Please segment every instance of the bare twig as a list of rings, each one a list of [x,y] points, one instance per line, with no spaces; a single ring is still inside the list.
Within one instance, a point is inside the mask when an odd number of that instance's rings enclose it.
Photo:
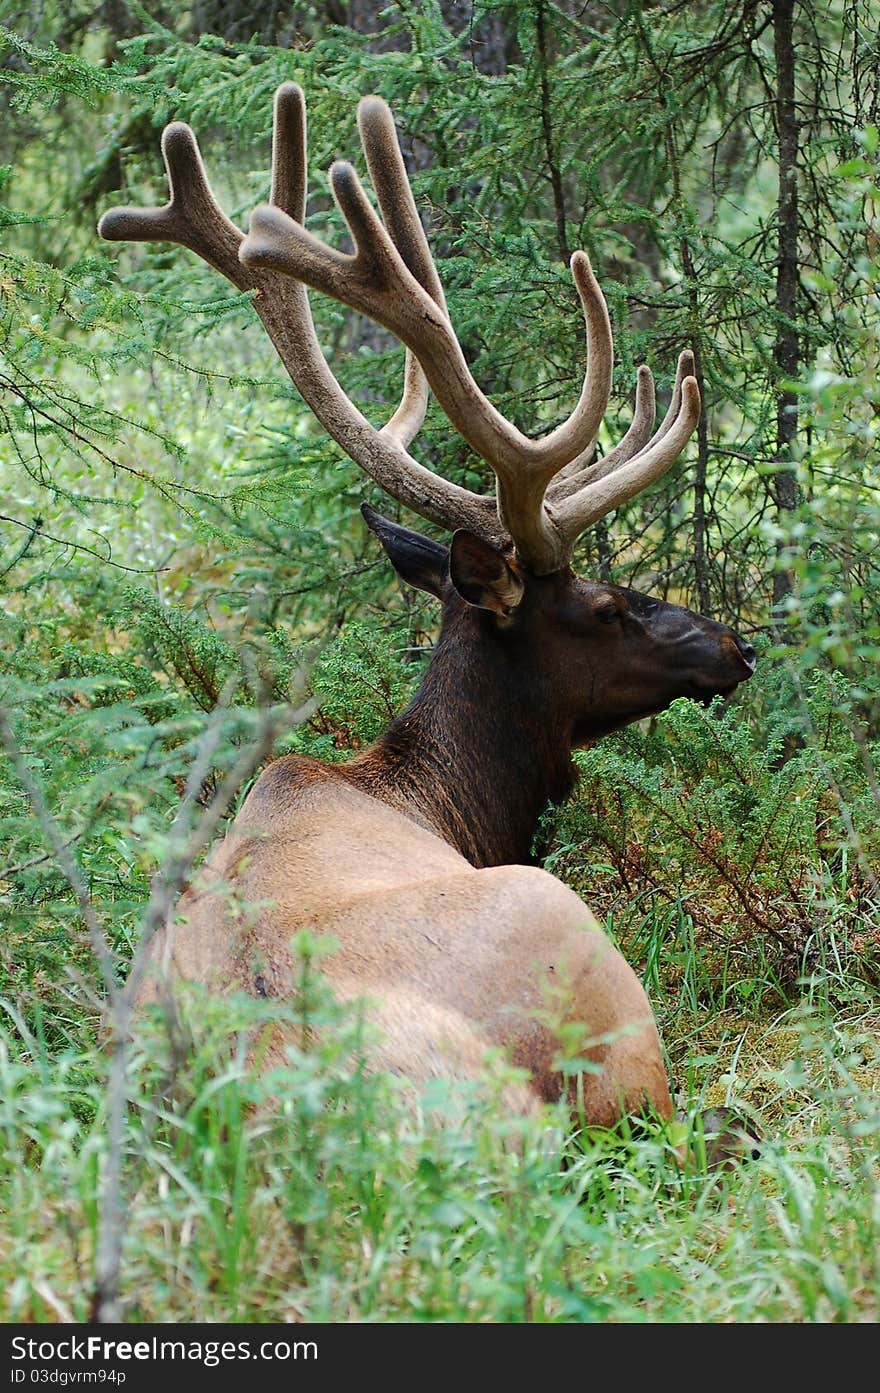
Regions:
[[[35,779],[15,735],[11,721],[4,707],[0,706],[0,743],[5,748],[58,865],[74,894],[80,914],[87,931],[106,988],[111,998],[117,987],[117,972],[118,958],[109,946],[102,926],[94,910],[86,883],[78,863],[71,851],[70,839],[65,838],[57,821],[48,806],[42,789]]]

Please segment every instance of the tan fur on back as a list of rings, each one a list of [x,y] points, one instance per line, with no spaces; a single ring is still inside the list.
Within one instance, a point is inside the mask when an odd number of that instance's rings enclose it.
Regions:
[[[355,787],[331,767],[289,757],[275,762],[257,782],[225,840],[218,845],[153,946],[151,972],[141,999],[154,999],[165,972],[220,990],[283,998],[294,994],[299,967],[289,943],[301,928],[337,939],[341,947],[321,962],[339,1000],[365,998],[382,1037],[372,1052],[372,1064],[421,1083],[433,1078],[478,1079],[484,1075],[486,1051],[503,1046],[512,1062],[531,1071],[532,1084],[506,1096],[517,1112],[560,1097],[561,1079],[554,1063],[560,1047],[552,1029],[539,1018],[546,1011],[582,1023],[591,1058],[604,1066],[602,1074],[585,1074],[588,1118],[609,1126],[625,1107],[636,1109],[646,1100],[664,1116],[671,1108],[659,1043],[648,1002],[637,979],[576,894],[542,870],[518,865],[475,870],[455,849],[407,815]],[[283,1032],[271,1042],[266,1062],[278,1061],[286,1039]]]

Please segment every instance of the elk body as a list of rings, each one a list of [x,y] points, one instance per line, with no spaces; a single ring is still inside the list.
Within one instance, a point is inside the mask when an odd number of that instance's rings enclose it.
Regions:
[[[633,425],[616,448],[597,461],[594,446],[611,387],[612,345],[607,309],[583,252],[571,264],[586,321],[588,365],[580,400],[569,420],[541,440],[528,439],[490,405],[471,377],[455,335],[406,177],[390,112],[377,97],[359,104],[360,133],[384,221],[379,221],[350,164],[334,164],[330,183],[356,243],[354,256],[333,251],[305,230],[305,111],[300,89],[285,83],[276,96],[271,203],[255,210],[244,238],[212,198],[193,133],[179,123],[166,128],[163,144],[172,200],[163,209],[113,209],[100,222],[107,239],[174,240],[208,260],[242,290],[255,289],[254,304],[297,388],[326,429],[377,484],[405,506],[454,534],[448,549],[363,507],[364,515],[402,579],[433,594],[444,607],[441,631],[425,680],[409,707],[374,746],[340,767],[296,756],[277,759],[259,778],[229,831],[154,942],[147,1000],[174,978],[285,999],[297,989],[291,939],[302,927],[333,936],[340,945],[324,964],[337,998],[367,998],[380,1034],[370,1061],[413,1080],[481,1078],[493,1047],[528,1071],[528,1081],[507,1091],[511,1106],[524,1112],[560,1096],[559,1039],[550,1018],[578,1025],[594,1068],[582,1077],[585,1119],[601,1126],[647,1106],[664,1118],[672,1109],[661,1047],[648,1001],[635,974],[575,893],[531,863],[530,846],[542,810],[571,793],[573,748],[688,696],[704,700],[731,693],[755,668],[754,652],[729,629],[679,607],[573,574],[568,562],[575,539],[592,523],[654,481],[674,462],[698,421],[700,402],[689,353],[682,354],[670,409],[654,434],[654,384],[648,368],[639,369]],[[320,352],[304,287],[320,290],[383,324],[407,346],[406,381],[401,404],[383,430],[374,429],[343,392]],[[497,475],[497,500],[477,495],[424,469],[407,451],[423,420],[429,385],[457,429]],[[283,1026],[267,1051],[270,1059],[285,1047]]]

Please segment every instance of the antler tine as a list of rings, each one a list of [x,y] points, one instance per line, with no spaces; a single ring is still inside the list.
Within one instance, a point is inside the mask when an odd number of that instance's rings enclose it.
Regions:
[[[559,530],[571,547],[580,534],[596,521],[659,479],[678,457],[697,425],[701,408],[699,388],[694,376],[684,376],[681,381],[678,410],[671,419],[669,413],[651,442],[634,457],[583,487],[578,493],[559,504],[556,513]]]
[[[685,350],[680,354],[672,396],[664,418],[654,434],[648,438],[655,411],[655,398],[653,378],[649,368],[643,365],[638,369],[635,410],[632,424],[623,439],[603,458],[584,465],[577,472],[573,467],[566,472],[566,477],[557,481],[561,487],[548,489],[548,499],[555,505],[615,472],[620,466],[636,458],[657,444],[666,436],[678,417],[682,398],[682,385],[685,377],[694,375],[694,359],[691,351]]]
[[[447,311],[444,293],[416,206],[397,137],[393,115],[384,100],[375,96],[362,98],[358,107],[358,124],[367,165],[385,224],[395,246],[414,277],[442,310]]]
[[[274,103],[271,204],[281,209],[294,221],[304,223],[307,193],[307,122],[304,95],[297,83],[289,82],[281,85],[276,91]],[[427,407],[428,393],[427,380],[411,352],[407,348],[404,377],[404,391],[398,408],[381,431],[404,448],[412,441],[423,423]]]
[[[162,152],[171,194],[169,203],[160,208],[119,207],[108,210],[99,221],[98,234],[109,241],[171,241],[186,247],[214,266],[240,289],[249,289],[254,281],[242,268],[238,254],[243,235],[225,215],[217,203],[209,184],[196,138],[189,126],[182,122],[174,122],[166,127],[162,136]]]
[[[307,193],[307,125],[304,95],[301,88],[292,81],[280,85],[276,91],[273,104],[272,171],[270,202],[296,221],[304,222]]]
[[[281,85],[276,91],[274,104],[272,185],[270,199],[272,205],[281,209],[295,222],[304,223],[306,205],[307,133],[306,110],[302,89],[295,83],[289,82]],[[427,379],[411,353],[407,348],[404,378],[404,392],[397,410],[382,429],[383,433],[405,448],[414,438],[423,423],[428,401]]]
[[[394,243],[412,274],[440,308],[446,311],[445,297],[418,213],[397,138],[393,117],[386,103],[374,97],[364,97],[358,105],[358,123],[368,168],[386,226]],[[414,438],[424,421],[428,399],[428,381],[412,349],[406,347],[405,392],[397,411],[382,430],[405,445]]]
[[[680,409],[684,380],[689,377],[695,377],[695,364],[694,355],[691,350],[683,350],[679,356],[672,396],[664,419],[650,443],[652,444],[664,437],[672,427]]]
[[[548,503],[555,504],[577,492],[585,484],[605,475],[637,454],[648,441],[655,417],[656,405],[653,376],[648,366],[642,365],[637,370],[634,411],[631,425],[617,446],[599,460],[594,459],[595,441],[551,482],[547,492]]]
[[[160,208],[119,207],[108,210],[99,221],[98,234],[110,241],[171,241],[188,248],[213,265],[240,289],[253,288],[254,280],[239,260],[238,249],[245,237],[221,210],[211,189],[195,133],[184,122],[173,122],[164,129],[161,140],[163,157],[171,195],[169,203]],[[284,83],[275,94],[273,128],[273,163],[271,201],[291,216],[302,220],[305,209],[306,187],[306,130],[304,98],[301,89],[295,83]]]

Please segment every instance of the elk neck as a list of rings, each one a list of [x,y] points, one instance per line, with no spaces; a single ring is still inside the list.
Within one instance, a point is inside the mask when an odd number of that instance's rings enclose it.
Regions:
[[[576,777],[571,758],[573,730],[554,708],[551,682],[529,658],[528,646],[504,640],[487,613],[463,607],[445,623],[422,684],[408,707],[374,745],[338,771],[365,791],[406,813],[444,838],[476,867],[533,862],[532,843],[542,812],[570,796]]]

